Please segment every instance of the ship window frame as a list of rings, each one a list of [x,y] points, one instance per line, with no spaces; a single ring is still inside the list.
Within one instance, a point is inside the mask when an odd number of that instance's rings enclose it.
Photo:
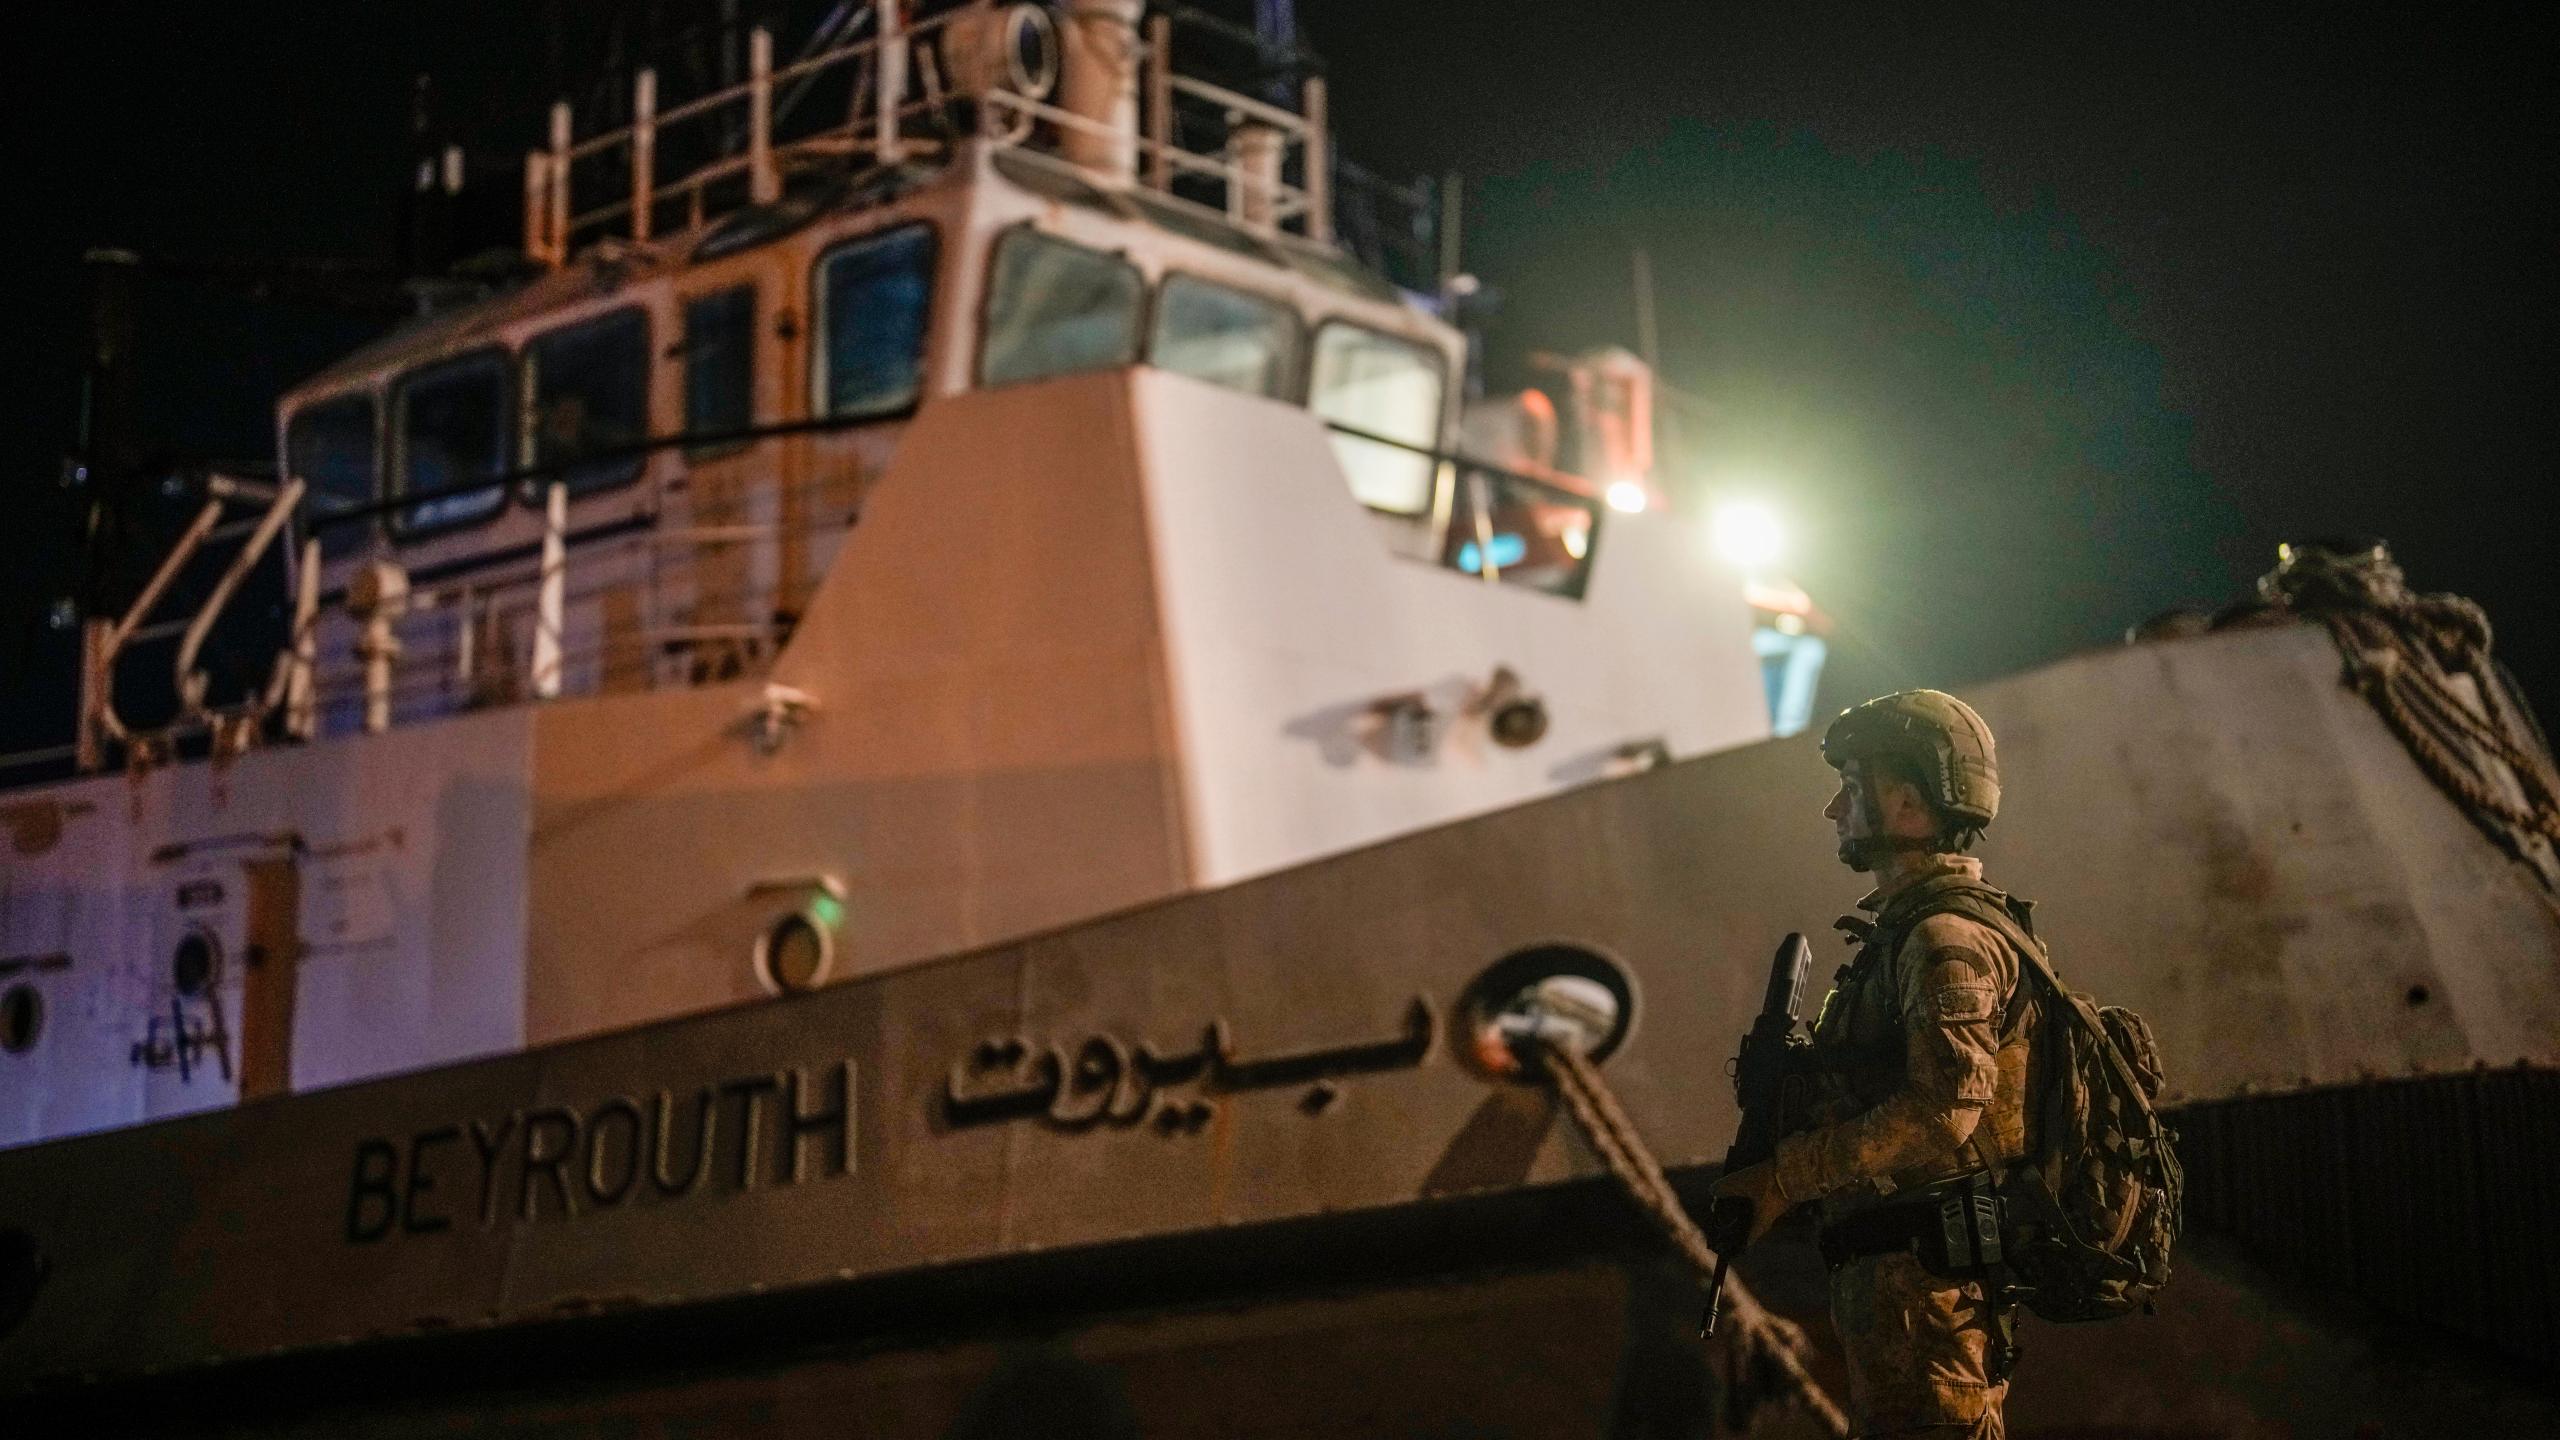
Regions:
[[[817,253],[808,270],[807,308],[809,312],[807,368],[809,417],[814,422],[837,421],[865,422],[894,420],[913,415],[932,387],[936,310],[943,296],[944,228],[931,219],[911,218],[841,237]],[[898,402],[871,409],[836,409],[832,404],[829,342],[833,325],[828,305],[827,267],[845,251],[909,234],[921,234],[925,242],[922,271],[926,283],[915,336],[913,391]]]
[[[1324,316],[1311,326],[1301,389],[1301,403],[1326,429],[1327,439],[1338,448],[1344,443],[1376,445],[1334,430],[1335,420],[1315,407],[1316,371],[1326,332],[1340,327],[1410,348],[1428,357],[1440,391],[1431,423],[1431,436],[1415,459],[1427,466],[1432,477],[1419,507],[1409,510],[1373,504],[1360,496],[1355,488],[1350,491],[1355,502],[1374,513],[1408,519],[1427,519],[1439,504],[1441,454],[1449,423],[1450,368],[1447,356],[1434,344],[1386,329],[1347,314],[1335,313]]]
[[[1104,250],[1046,230],[1034,220],[1022,220],[997,231],[988,246],[984,282],[980,287],[976,354],[972,377],[975,387],[990,389],[1124,369],[1145,363],[1153,319],[1154,285],[1145,271],[1126,250]],[[991,381],[986,370],[995,335],[996,276],[1006,246],[1023,236],[1038,242],[1096,257],[1124,271],[1135,280],[1136,291],[1131,313],[1127,353],[1115,361]]]
[[[1210,274],[1185,267],[1167,267],[1149,288],[1142,362],[1241,394],[1291,404],[1300,404],[1311,374],[1311,328],[1298,306],[1289,299],[1233,283]],[[1170,290],[1179,282],[1198,285],[1270,306],[1287,318],[1287,353],[1281,356],[1282,366],[1274,388],[1268,391],[1240,389],[1190,372],[1159,364],[1156,357]]]
[[[394,377],[389,387],[391,401],[385,434],[392,459],[384,474],[384,503],[389,506],[386,525],[393,539],[402,545],[438,538],[490,524],[508,511],[508,480],[512,471],[519,385],[513,352],[504,344],[486,344],[415,364]],[[410,395],[420,381],[469,366],[491,363],[497,367],[500,413],[497,424],[499,468],[486,484],[495,501],[482,511],[442,521],[420,522],[411,518],[412,504],[403,503],[411,492],[407,482],[410,465],[407,418]],[[441,498],[458,498],[468,490],[448,489]]]
[[[545,342],[637,319],[639,331],[639,424],[630,446],[649,446],[653,440],[656,391],[656,325],[651,306],[632,303],[590,313],[531,335],[517,347],[517,466],[524,470],[544,470],[517,485],[518,497],[526,506],[543,506],[549,484],[564,481],[570,501],[627,487],[639,480],[647,468],[648,452],[606,461],[563,460],[548,463],[539,455],[539,410],[534,388],[540,383],[536,353]]]
[[[752,277],[678,298],[679,351],[686,459],[700,460],[734,453],[755,443],[753,434],[704,429],[695,412],[695,365],[697,357],[693,319],[696,306],[745,296],[746,312],[741,336],[744,400],[743,413],[733,431],[753,432],[759,423],[757,383],[761,368],[758,362],[765,308],[762,283]],[[697,443],[696,436],[727,435],[731,437]]]
[[[338,391],[303,402],[286,415],[283,427],[283,474],[306,482],[302,506],[305,517],[302,534],[319,538],[323,560],[335,560],[360,550],[379,528],[379,511],[359,522],[351,520],[320,527],[313,524],[325,515],[343,512],[323,508],[324,491],[310,476],[301,473],[295,457],[295,434],[304,422],[328,410],[362,404],[367,415],[369,486],[362,500],[342,510],[372,510],[382,503],[388,468],[385,420],[389,408],[375,388],[363,387]]]

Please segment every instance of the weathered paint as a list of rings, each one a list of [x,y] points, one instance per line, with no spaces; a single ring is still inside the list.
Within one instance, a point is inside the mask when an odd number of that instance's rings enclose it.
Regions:
[[[1824,775],[1808,741],[1733,752],[1465,822],[1228,888],[818,993],[430,1073],[0,1155],[0,1222],[32,1234],[56,1265],[28,1320],[0,1346],[7,1382],[235,1357],[415,1330],[515,1325],[578,1311],[825,1291],[984,1262],[1017,1264],[1301,1224],[1308,1265],[1436,1196],[1541,1190],[1598,1170],[1542,1102],[1466,1068],[1447,1030],[1467,981],[1498,956],[1536,941],[1576,940],[1624,965],[1640,998],[1636,1027],[1606,1073],[1667,1164],[1694,1175],[1720,1154],[1733,1114],[1720,1069],[1756,999],[1763,954],[1782,927],[1817,928],[1856,885],[1828,862]],[[1993,878],[2039,895],[2066,976],[2155,1018],[2174,1083],[2188,1096],[2431,1065],[2449,1042],[2474,1056],[2519,1039],[2523,1058],[2552,1063],[2559,922],[2527,879],[2435,796],[2352,696],[2328,687],[2319,633],[2282,629],[2088,657],[1976,692],[2004,744],[2015,802],[1987,856]],[[1154,1054],[1167,1065],[1201,1045],[1222,1020],[1236,1077],[1258,1056],[1329,1049],[1273,1083],[1169,1078],[1152,1108],[1087,1085],[1033,1097],[1025,1112],[954,1124],[946,1091],[959,1064],[966,1094],[1038,1071],[1042,1051]],[[680,1197],[621,1184],[620,1138],[662,1090],[681,1102],[706,1088],[760,1110],[761,1168],[741,1187],[728,1150]],[[2330,926],[2333,891],[2283,879],[2297,850],[2352,869],[2425,923],[2360,944]],[[2273,804],[2281,839],[2252,832],[2276,879],[2246,885],[2251,926],[2203,925],[2233,872],[2226,841],[2180,816]],[[2261,763],[2220,767],[2118,738],[2128,677],[2152,698],[2151,724],[2238,727]],[[2471,847],[2467,922],[2398,876],[2406,846]],[[2493,968],[2511,1014],[2451,1006],[2413,1026],[2406,991],[2412,967],[2455,995]],[[851,1061],[854,1138],[848,1173],[834,1172],[830,1113],[784,1147],[783,1104],[822,1113]],[[2315,937],[2274,957],[2291,984],[2215,982],[2266,956],[2230,947],[2261,934]],[[518,1146],[484,1212],[471,1121]],[[1436,1017],[1427,1054],[1353,1063],[1402,1035],[1416,996]],[[2457,923],[2522,937],[2503,954],[2424,943]],[[2342,767],[2406,767],[2407,788],[2346,784]],[[526,1182],[527,1118],[542,1113],[534,1157],[568,1161]],[[603,1159],[571,1145],[604,1132]]]
[[[195,765],[82,781],[16,798],[59,818],[0,862],[0,932],[8,957],[64,957],[59,967],[30,965],[27,980],[44,994],[45,1026],[30,1052],[0,1055],[0,1145],[95,1130],[234,1102],[250,1044],[298,1090],[328,1087],[393,1071],[518,1049],[525,1043],[522,968],[531,717],[523,710],[472,716],[355,742],[255,751],[225,766]],[[200,932],[214,961],[205,993],[181,993],[175,966],[181,944]]]

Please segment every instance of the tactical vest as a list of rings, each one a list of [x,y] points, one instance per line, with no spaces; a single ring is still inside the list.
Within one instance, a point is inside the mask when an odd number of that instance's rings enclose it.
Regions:
[[[1838,925],[1860,943],[1854,958],[1839,971],[1813,1027],[1810,1067],[1827,1078],[1831,1101],[1813,1118],[1826,1124],[1872,1108],[1903,1089],[1908,1077],[1908,1042],[1895,960],[1914,929],[1931,915],[1952,914],[1981,924],[2011,956],[2012,982],[1993,1024],[1997,1036],[1995,1093],[1971,1139],[1945,1162],[1893,1177],[1894,1188],[1903,1189],[1979,1169],[1996,1169],[2033,1152],[2033,1106],[2029,1072],[2036,1010],[2035,992],[2025,983],[2028,963],[2010,932],[2024,927],[2028,904],[1966,877],[1948,876],[1930,880],[1894,897],[1873,920],[1845,916]]]
[[[1917,1174],[1892,1177],[1898,1189],[1990,1169],[2000,1192],[2006,1292],[2047,1321],[2097,1321],[2145,1308],[2164,1283],[2181,1225],[2183,1174],[2175,1140],[2152,1106],[2164,1083],[2157,1044],[2146,1022],[2128,1010],[2103,1006],[2062,986],[2032,929],[2029,904],[1965,877],[1946,877],[1897,897],[1874,922],[1847,921],[1863,945],[1818,1019],[1814,1057],[1836,1074],[1862,1108],[1889,1097],[1902,1082],[1900,1050],[1888,1058],[1884,1041],[1900,1042],[1899,995],[1891,983],[1893,960],[1915,926],[1932,914],[1958,914],[1999,936],[2019,968],[2000,1020],[1995,1098],[1958,1161]],[[1853,1199],[1832,1213],[1892,1205],[1890,1198]],[[2031,1086],[2026,1068],[2031,1051],[2042,1051]]]

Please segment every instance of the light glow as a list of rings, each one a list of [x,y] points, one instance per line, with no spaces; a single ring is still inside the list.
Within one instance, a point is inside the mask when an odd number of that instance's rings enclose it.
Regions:
[[[1510,532],[1500,532],[1491,536],[1490,553],[1493,566],[1498,570],[1517,565],[1527,556],[1527,545],[1524,536]],[[1463,545],[1456,558],[1456,568],[1463,573],[1481,573],[1482,565],[1477,542],[1469,541]]]
[[[1604,493],[1606,501],[1610,507],[1624,513],[1640,513],[1648,509],[1649,499],[1643,486],[1634,480],[1620,480],[1610,483]]]
[[[1784,532],[1774,511],[1757,501],[1731,500],[1716,506],[1712,518],[1713,540],[1718,553],[1730,563],[1747,572],[1761,571],[1775,564],[1784,552]]]

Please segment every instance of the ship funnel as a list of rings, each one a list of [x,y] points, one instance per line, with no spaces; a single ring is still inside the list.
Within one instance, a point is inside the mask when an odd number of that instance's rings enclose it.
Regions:
[[[1071,0],[1063,12],[1063,62],[1060,101],[1071,118],[1062,124],[1061,150],[1069,161],[1122,181],[1134,176],[1138,133],[1137,65],[1140,46],[1138,28],[1144,0]]]

